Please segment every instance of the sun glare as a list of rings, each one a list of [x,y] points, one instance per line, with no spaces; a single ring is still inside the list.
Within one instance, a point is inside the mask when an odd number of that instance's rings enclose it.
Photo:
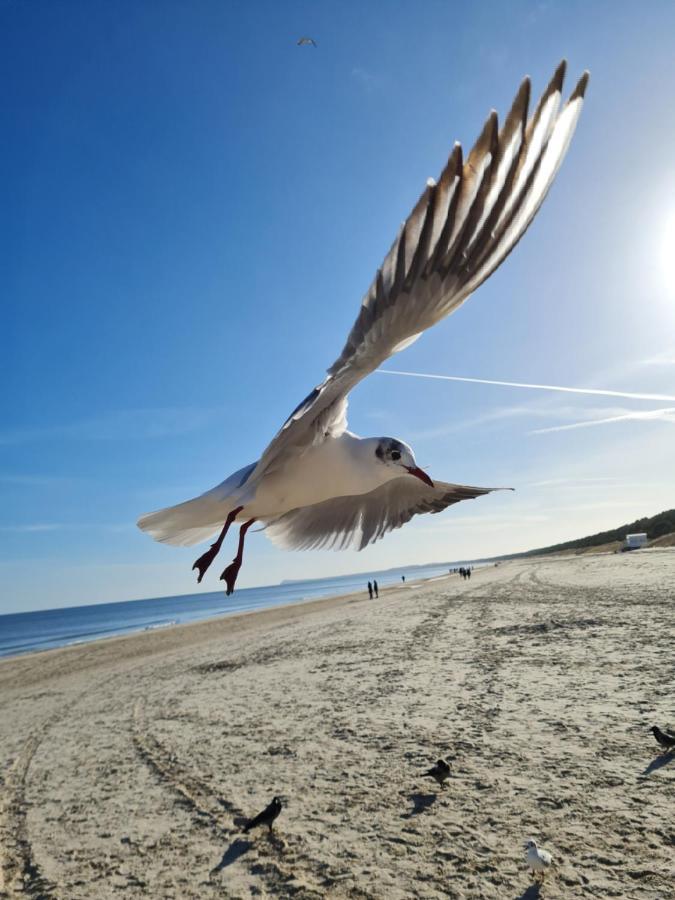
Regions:
[[[667,291],[675,298],[675,210],[669,214],[666,220],[661,240],[661,268]]]

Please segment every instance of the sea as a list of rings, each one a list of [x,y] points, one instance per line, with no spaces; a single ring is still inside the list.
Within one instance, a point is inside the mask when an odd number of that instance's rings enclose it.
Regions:
[[[283,582],[279,585],[239,589],[228,598],[223,591],[146,599],[0,615],[0,658],[72,645],[138,632],[172,627],[179,624],[307,601],[323,597],[344,595],[360,590],[367,594],[367,580],[377,579],[379,588],[401,583],[401,576],[405,575],[406,583],[437,577],[448,573],[449,568],[463,564],[454,562],[379,571],[321,579]]]

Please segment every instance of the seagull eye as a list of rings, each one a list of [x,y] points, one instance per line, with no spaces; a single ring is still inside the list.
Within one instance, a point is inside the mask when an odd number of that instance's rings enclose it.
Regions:
[[[401,456],[401,452],[395,450],[391,452],[391,459],[395,461],[396,461],[400,460]]]

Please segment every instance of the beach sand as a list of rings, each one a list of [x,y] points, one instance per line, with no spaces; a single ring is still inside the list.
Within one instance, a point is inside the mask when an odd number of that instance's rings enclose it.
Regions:
[[[477,571],[469,582],[454,577],[387,590],[378,600],[343,598],[200,623],[0,662],[1,895],[63,898],[404,898],[673,898],[675,894],[675,755],[661,755],[648,729],[653,723],[675,728],[675,549],[614,555],[515,561]],[[539,891],[525,868],[523,841],[532,836],[553,853],[557,865]],[[271,837],[265,830],[243,836],[239,822],[263,808],[276,793],[287,801]],[[440,756],[451,761],[452,777],[443,790],[420,774]]]

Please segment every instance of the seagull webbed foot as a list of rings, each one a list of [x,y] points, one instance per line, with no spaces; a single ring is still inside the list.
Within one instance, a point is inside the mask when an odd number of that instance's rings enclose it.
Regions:
[[[202,556],[197,559],[193,565],[192,570],[198,569],[199,573],[198,578],[198,583],[200,583],[204,575],[220,550],[220,545],[216,543],[211,545],[211,546]]]
[[[222,572],[220,579],[226,581],[226,595],[229,595],[233,593],[238,574],[242,564],[236,559]]]

